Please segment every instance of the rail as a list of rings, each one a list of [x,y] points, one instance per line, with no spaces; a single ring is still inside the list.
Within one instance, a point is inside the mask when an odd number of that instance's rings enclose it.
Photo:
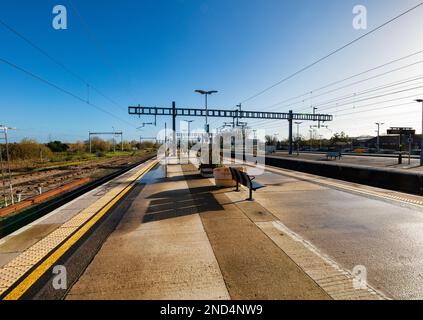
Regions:
[[[0,238],[1,238],[10,234],[22,227],[34,221],[51,212],[61,206],[107,182],[123,174],[145,162],[155,157],[157,155],[151,155],[126,167],[112,173],[99,179],[95,180],[73,190],[24,210],[17,214],[0,220]]]

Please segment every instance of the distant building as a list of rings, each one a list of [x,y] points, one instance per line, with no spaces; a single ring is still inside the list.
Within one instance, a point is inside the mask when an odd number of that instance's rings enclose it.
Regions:
[[[391,150],[398,151],[400,143],[399,139],[400,139],[399,135],[381,135],[379,139],[380,139],[380,150]],[[360,148],[377,149],[377,137],[358,137],[353,140],[353,148]],[[418,134],[411,137],[411,146],[412,150],[421,149],[421,135]],[[404,151],[408,150],[409,142],[409,136],[402,135],[401,140],[402,150]]]
[[[373,148],[373,146],[371,147],[369,147],[369,141],[370,141],[375,137],[369,136],[362,136],[354,138],[353,139],[353,147],[356,148]]]

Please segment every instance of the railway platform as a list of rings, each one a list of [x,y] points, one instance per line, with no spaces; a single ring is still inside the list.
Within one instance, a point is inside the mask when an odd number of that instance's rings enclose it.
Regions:
[[[173,300],[196,299],[304,299],[321,300],[413,298],[422,297],[421,287],[414,275],[423,260],[417,248],[420,238],[414,230],[423,223],[420,197],[270,167],[256,179],[267,187],[255,192],[255,201],[245,201],[248,191],[235,192],[233,188],[216,188],[213,179],[202,178],[192,164],[169,164],[166,169],[155,160],[151,160],[60,208],[24,228],[0,240],[0,289],[2,299],[168,299]],[[59,275],[53,269],[61,265],[66,272],[66,285],[57,289],[53,284]],[[392,273],[381,272],[388,260]],[[404,259],[414,259],[413,267],[404,263]],[[403,244],[394,241],[402,234]],[[356,267],[363,273],[357,275]]]
[[[129,191],[136,179],[146,173],[156,162],[151,160],[108,182],[73,200],[57,209],[0,240],[0,296],[4,299],[19,299],[27,296],[33,298],[40,288],[36,286],[37,282],[46,282],[42,278],[46,276],[59,262],[70,248],[74,247],[83,235],[101,219],[104,214]]]
[[[166,179],[162,169],[158,168],[145,177],[145,187],[133,200],[131,205],[117,228],[107,240],[85,272],[67,295],[68,299],[261,299],[329,299],[328,295],[322,290],[270,240],[265,236],[243,212],[226,197],[225,192],[214,187],[209,179],[201,179],[193,165],[169,165]]]

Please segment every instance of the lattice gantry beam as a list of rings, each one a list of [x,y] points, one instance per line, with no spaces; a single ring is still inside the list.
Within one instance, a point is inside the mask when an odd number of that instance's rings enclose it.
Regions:
[[[203,109],[181,108],[165,108],[153,107],[131,106],[128,109],[128,113],[132,115],[169,116],[200,117],[211,117],[232,118],[255,119],[282,120],[316,121],[324,122],[333,121],[333,116],[325,114],[314,114],[292,113],[265,112],[255,111],[224,110],[215,110],[211,109],[207,110]]]

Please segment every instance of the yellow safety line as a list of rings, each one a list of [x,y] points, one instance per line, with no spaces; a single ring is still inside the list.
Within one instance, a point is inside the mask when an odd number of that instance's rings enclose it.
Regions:
[[[113,199],[104,207],[98,211],[96,215],[92,218],[58,248],[44,261],[24,279],[8,294],[4,298],[4,300],[17,300],[23,296],[41,277],[45,273],[79,240],[111,209],[133,186],[137,180],[141,178],[157,164],[157,161],[153,161],[153,163],[145,168],[143,172]]]

